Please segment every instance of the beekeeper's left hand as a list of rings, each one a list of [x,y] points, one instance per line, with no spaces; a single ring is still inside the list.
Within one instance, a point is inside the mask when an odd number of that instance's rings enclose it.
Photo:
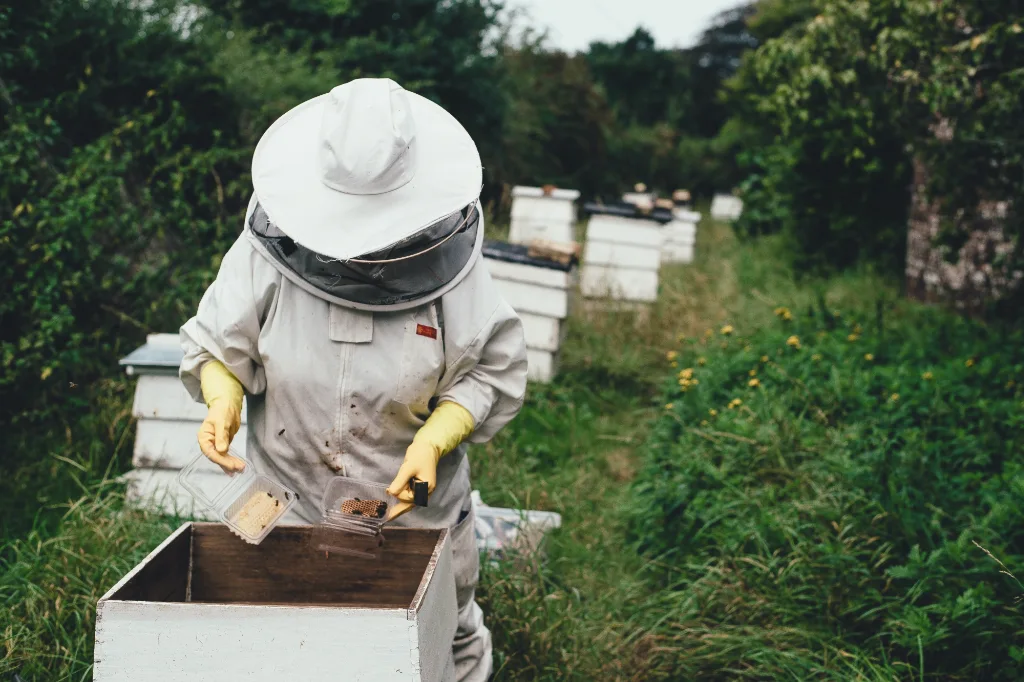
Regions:
[[[473,417],[465,408],[455,402],[444,402],[437,407],[417,433],[413,441],[407,449],[403,463],[387,492],[401,501],[391,509],[389,520],[396,518],[414,508],[411,482],[414,478],[426,482],[428,487],[428,495],[434,491],[437,481],[437,465],[441,457],[455,449],[475,428]]]

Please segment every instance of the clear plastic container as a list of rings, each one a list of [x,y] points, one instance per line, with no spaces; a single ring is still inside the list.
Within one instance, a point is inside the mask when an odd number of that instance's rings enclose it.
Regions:
[[[344,477],[336,477],[328,484],[321,502],[321,521],[315,526],[311,535],[311,544],[315,550],[328,553],[332,552],[364,558],[376,558],[384,541],[382,530],[397,499],[386,492],[388,485]]]
[[[198,456],[178,474],[178,481],[193,497],[196,501],[226,525],[231,531],[250,544],[258,545],[285,516],[298,499],[294,492],[276,481],[256,471],[252,463],[239,456],[237,452],[229,449],[229,453],[246,463],[243,472],[228,474],[202,454]]]

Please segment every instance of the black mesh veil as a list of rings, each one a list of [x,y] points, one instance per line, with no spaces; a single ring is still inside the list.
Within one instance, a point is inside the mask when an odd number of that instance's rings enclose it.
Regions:
[[[385,306],[408,302],[426,296],[447,284],[461,272],[473,256],[481,221],[476,202],[406,239],[388,248],[347,261],[329,258],[298,244],[271,222],[262,207],[257,204],[249,220],[251,232],[279,262],[317,289],[334,297],[360,304]]]

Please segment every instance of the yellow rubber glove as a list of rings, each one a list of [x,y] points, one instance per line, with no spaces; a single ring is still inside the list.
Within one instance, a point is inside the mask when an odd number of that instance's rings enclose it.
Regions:
[[[242,385],[221,362],[214,360],[205,364],[200,374],[202,392],[208,408],[208,413],[198,432],[198,437],[200,448],[204,455],[223,469],[227,473],[241,472],[246,465],[241,459],[227,454],[230,444],[240,427],[241,411],[244,393]]]
[[[414,507],[411,483],[414,478],[426,482],[428,486],[428,495],[434,491],[437,481],[437,465],[441,457],[455,449],[475,428],[474,419],[468,410],[454,402],[443,402],[437,406],[415,436],[413,442],[407,449],[404,461],[398,473],[388,489],[388,493],[398,498],[401,502],[393,507],[388,520],[397,518]]]

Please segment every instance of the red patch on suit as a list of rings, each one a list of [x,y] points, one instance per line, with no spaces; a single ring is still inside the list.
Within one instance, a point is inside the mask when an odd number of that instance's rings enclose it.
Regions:
[[[417,335],[424,336],[433,339],[437,339],[437,330],[436,328],[420,324],[417,324],[416,329]]]

